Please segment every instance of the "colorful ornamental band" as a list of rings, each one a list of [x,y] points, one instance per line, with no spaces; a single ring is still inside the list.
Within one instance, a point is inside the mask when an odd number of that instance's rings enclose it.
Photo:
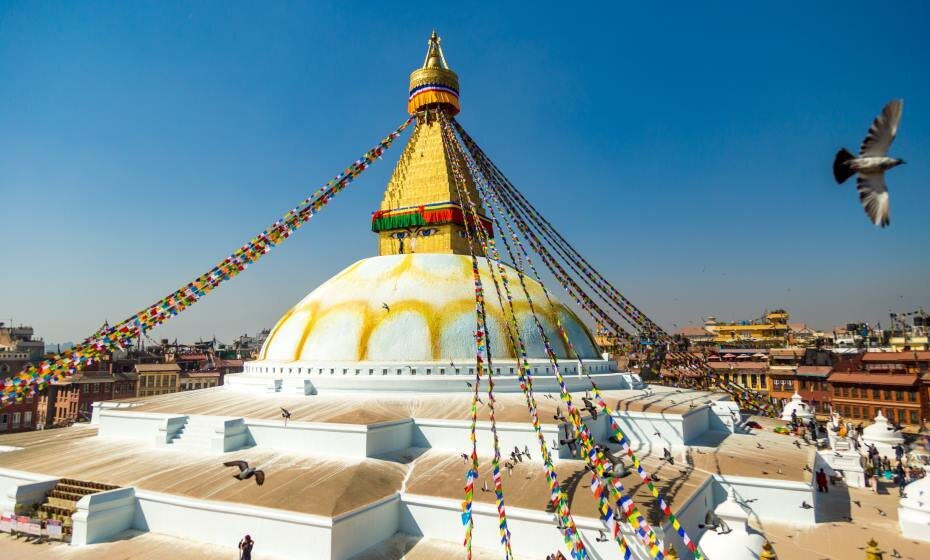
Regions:
[[[459,97],[459,93],[457,89],[441,83],[427,83],[411,88],[408,99],[408,112],[413,115],[421,108],[429,105],[438,104],[444,104],[452,106],[454,110],[453,114],[457,114],[460,110]]]
[[[372,232],[378,232],[389,230],[434,225],[439,225],[452,223],[465,226],[465,216],[460,205],[453,202],[444,202],[387,210],[380,210],[372,213]],[[479,220],[484,230],[488,236],[493,236],[493,227],[489,219],[479,215]]]

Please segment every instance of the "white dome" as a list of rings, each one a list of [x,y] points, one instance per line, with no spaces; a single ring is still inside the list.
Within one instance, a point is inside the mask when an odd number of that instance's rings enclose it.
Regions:
[[[887,418],[879,411],[872,424],[864,428],[862,439],[868,443],[879,443],[893,446],[900,443],[903,443],[904,439],[902,433],[889,424]]]
[[[475,290],[470,256],[450,254],[410,254],[381,256],[364,259],[350,266],[314,290],[284,315],[269,334],[258,359],[278,362],[306,361],[323,362],[395,361],[399,362],[469,360],[475,359]],[[545,347],[530,311],[531,303],[558,358],[571,358],[556,325],[557,318],[562,323],[580,357],[587,359],[600,359],[599,353],[588,330],[571,310],[557,302],[549,306],[540,284],[526,277],[529,301],[521,286],[515,270],[505,265],[519,327],[530,358],[546,358]],[[486,262],[481,258],[479,268],[484,290],[492,358],[515,359],[515,353],[502,326],[510,323],[505,293],[501,295],[508,313],[503,312]]]
[[[812,418],[814,415],[808,404],[804,403],[802,398],[796,391],[790,401],[785,406],[782,413],[782,419],[788,421],[792,420],[792,411],[794,411],[797,417],[802,420],[806,420]]]

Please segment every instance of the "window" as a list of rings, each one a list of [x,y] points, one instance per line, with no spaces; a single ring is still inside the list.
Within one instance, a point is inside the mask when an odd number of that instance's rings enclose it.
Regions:
[[[31,424],[32,422],[32,412],[27,410],[24,414],[23,424],[27,426]]]
[[[904,398],[903,391],[899,390],[898,389],[895,393],[895,400],[900,401],[904,401]]]
[[[83,384],[82,387],[82,393],[87,394],[89,391],[89,384]]]
[[[19,427],[21,419],[21,413],[19,412],[14,412],[12,416],[13,420],[12,425],[13,429]]]
[[[5,430],[7,429],[8,419],[8,414],[0,414],[0,430]]]
[[[879,389],[875,388],[873,388],[872,391],[872,398],[876,400],[880,399],[880,393]]]
[[[756,374],[752,374],[751,377],[751,384],[754,388],[756,386],[757,382],[757,376]]]
[[[444,368],[440,368],[439,373],[440,375],[444,375],[445,374],[445,370]]]
[[[94,383],[93,386],[92,392],[97,393],[99,392],[100,388],[100,384],[98,383]]]
[[[860,418],[860,407],[855,405],[852,409],[852,417],[855,418]]]
[[[883,391],[883,396],[884,400],[891,400],[891,391],[887,389]]]
[[[432,369],[430,368],[426,368],[426,375],[431,375],[432,371]]]
[[[857,387],[853,387],[850,389],[851,397],[854,398],[858,398],[859,396],[859,392]]]
[[[919,422],[918,412],[914,410],[910,410],[910,423],[914,425],[918,424]]]
[[[916,400],[916,392],[914,391],[909,391],[908,394],[908,400],[911,402],[915,402]]]

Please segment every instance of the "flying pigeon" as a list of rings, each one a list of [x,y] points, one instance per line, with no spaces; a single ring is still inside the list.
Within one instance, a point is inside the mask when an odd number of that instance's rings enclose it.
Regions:
[[[231,461],[222,463],[226,467],[237,467],[240,472],[232,476],[239,480],[246,480],[254,476],[256,482],[259,486],[263,485],[265,479],[265,475],[263,471],[250,467],[248,462],[239,460],[241,461]]]
[[[891,100],[873,122],[866,137],[861,144],[859,156],[855,156],[843,147],[836,155],[833,167],[834,176],[838,184],[842,184],[851,176],[858,173],[858,181],[857,188],[862,205],[873,223],[884,228],[890,223],[889,212],[889,196],[884,179],[885,171],[904,163],[903,160],[887,156],[888,150],[896,135],[903,108],[903,100]]]
[[[573,456],[577,455],[578,451],[577,438],[572,437],[565,439],[559,439],[560,447],[563,445],[568,445],[570,451]]]
[[[390,306],[386,303],[382,302],[382,308],[388,312],[390,312]]]
[[[587,397],[581,397],[584,403],[584,407],[588,412],[591,415],[592,419],[596,421],[598,416],[598,412],[591,399]]]

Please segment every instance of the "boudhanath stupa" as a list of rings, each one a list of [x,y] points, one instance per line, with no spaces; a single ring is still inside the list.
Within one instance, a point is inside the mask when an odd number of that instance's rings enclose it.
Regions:
[[[492,245],[471,239],[479,229],[486,240],[501,237],[472,170],[476,164],[450,145],[449,119],[460,112],[459,82],[433,33],[424,63],[411,74],[407,106],[414,127],[371,222],[379,253],[337,273],[284,313],[257,356],[218,388],[96,403],[91,423],[0,437],[0,514],[47,512],[66,517],[73,547],[97,547],[106,558],[107,544],[129,531],[227,547],[231,555],[245,533],[256,541],[255,557],[330,560],[399,558],[414,550],[419,558],[464,557],[463,504],[474,436],[477,450],[470,537],[475,557],[505,558],[493,468],[495,440],[503,456],[498,477],[505,498],[507,534],[514,558],[539,559],[560,550],[567,558],[624,558],[620,540],[634,559],[664,558],[673,547],[679,558],[707,558],[699,544],[731,552],[711,560],[757,559],[764,538],[787,547],[789,530],[815,533],[827,506],[812,477],[825,464],[814,445],[782,434],[786,421],[744,415],[728,394],[649,384],[599,349],[577,306],[560,302],[535,278],[502,258],[484,259]],[[593,443],[620,460],[612,471],[593,476],[576,444],[581,432],[570,425],[569,396]],[[493,361],[476,358],[476,284],[487,306],[482,342],[493,349]],[[605,524],[597,490],[611,484],[624,496]],[[229,461],[244,461],[265,473],[263,485],[235,479]],[[556,478],[574,527],[553,506],[551,482]],[[494,397],[472,388],[480,371],[493,376]],[[594,398],[593,382],[611,413],[580,404]],[[731,534],[714,526],[717,517],[741,525]],[[502,292],[501,276],[509,277],[513,291]],[[642,516],[630,523],[631,503]]]

